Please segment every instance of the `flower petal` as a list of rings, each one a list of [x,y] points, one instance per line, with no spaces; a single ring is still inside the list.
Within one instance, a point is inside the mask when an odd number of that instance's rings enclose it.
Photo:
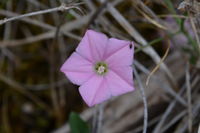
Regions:
[[[133,85],[130,85],[126,80],[122,78],[117,74],[111,70],[110,70],[106,76],[107,77],[105,77],[108,84],[109,89],[112,95],[112,96],[116,96],[129,92],[134,90],[134,89]]]
[[[71,82],[78,85],[82,85],[85,82],[91,77],[95,74],[93,70],[93,64],[87,60],[85,59],[75,52],[74,52],[62,66],[60,70],[68,77]]]
[[[110,69],[114,72],[119,76],[125,81],[131,85],[132,87],[133,85],[133,70],[131,66],[127,66],[123,67],[114,67]]]
[[[96,104],[98,104],[110,98],[111,96],[110,90],[108,89],[108,85],[106,81],[104,76],[93,76],[92,78],[81,86],[79,87],[79,91],[82,97],[87,104],[88,106],[92,106]]]
[[[133,54],[134,50],[133,45],[131,42],[119,40],[117,41],[116,39],[112,39],[109,44],[106,52],[108,56],[105,60],[107,64],[108,62],[109,67],[115,67],[124,66],[128,66],[132,65],[133,59]],[[114,44],[114,42],[115,42],[117,43]],[[112,41],[113,43],[111,43]],[[116,45],[118,46],[115,46]]]
[[[107,45],[108,40],[107,36],[101,33],[93,31],[94,30],[87,30],[87,31],[84,36],[77,48],[76,51],[81,55],[92,62],[95,63],[95,61],[101,61],[103,57],[104,51],[106,50],[104,50],[106,47],[106,43]]]
[[[114,38],[110,38],[108,41],[105,53],[104,54],[104,58],[106,58],[110,57],[110,56],[124,47],[130,44],[130,41],[121,40]]]

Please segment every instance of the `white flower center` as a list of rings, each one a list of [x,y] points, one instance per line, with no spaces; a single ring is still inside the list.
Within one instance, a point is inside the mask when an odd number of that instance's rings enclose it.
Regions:
[[[97,73],[102,74],[104,73],[106,68],[103,66],[99,66],[97,72]]]
[[[105,75],[103,74],[107,73],[108,69],[107,64],[103,62],[98,62],[98,64],[97,62],[94,68],[94,69],[98,75]]]

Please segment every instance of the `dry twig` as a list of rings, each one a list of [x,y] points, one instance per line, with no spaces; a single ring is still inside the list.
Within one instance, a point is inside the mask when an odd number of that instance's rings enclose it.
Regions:
[[[12,80],[1,74],[0,75],[0,80],[7,84],[17,91],[33,101],[34,102],[41,107],[45,109],[49,112],[51,112],[51,108],[38,98],[36,96],[32,94],[24,88],[19,84],[16,82]]]
[[[186,66],[186,79],[187,93],[187,99],[188,107],[187,105],[188,109],[188,129],[189,133],[192,133],[192,110],[191,95],[191,91],[190,78],[189,67],[189,63],[187,63]]]
[[[75,6],[79,5],[83,3],[79,3],[74,5],[66,6],[66,4],[62,3],[64,4],[62,4],[58,7],[53,8],[39,11],[29,13],[13,17],[9,18],[5,18],[2,20],[0,20],[0,25],[4,24],[8,22],[11,22],[12,21],[21,19],[27,17],[39,15],[49,13],[60,11],[63,11],[71,9],[75,8],[73,9],[78,9],[78,10],[80,9]]]

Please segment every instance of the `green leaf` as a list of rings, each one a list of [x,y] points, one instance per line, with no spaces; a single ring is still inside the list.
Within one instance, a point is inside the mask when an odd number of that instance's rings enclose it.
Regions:
[[[77,113],[71,112],[73,113],[70,113],[69,121],[71,132],[72,133],[89,133],[89,127],[87,123],[81,119],[79,115]]]

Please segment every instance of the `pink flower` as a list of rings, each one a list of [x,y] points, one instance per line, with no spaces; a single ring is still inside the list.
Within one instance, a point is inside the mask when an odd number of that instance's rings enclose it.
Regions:
[[[134,90],[133,83],[132,67],[131,67],[133,60],[133,46],[132,42],[117,39],[113,38],[108,39],[106,35],[91,30],[87,30],[82,40],[76,49],[76,52],[72,53],[72,54],[64,64],[62,65],[61,70],[68,78],[72,82],[77,85],[80,85],[79,90],[80,94],[89,107],[100,103],[112,97],[113,96],[117,96]]]

